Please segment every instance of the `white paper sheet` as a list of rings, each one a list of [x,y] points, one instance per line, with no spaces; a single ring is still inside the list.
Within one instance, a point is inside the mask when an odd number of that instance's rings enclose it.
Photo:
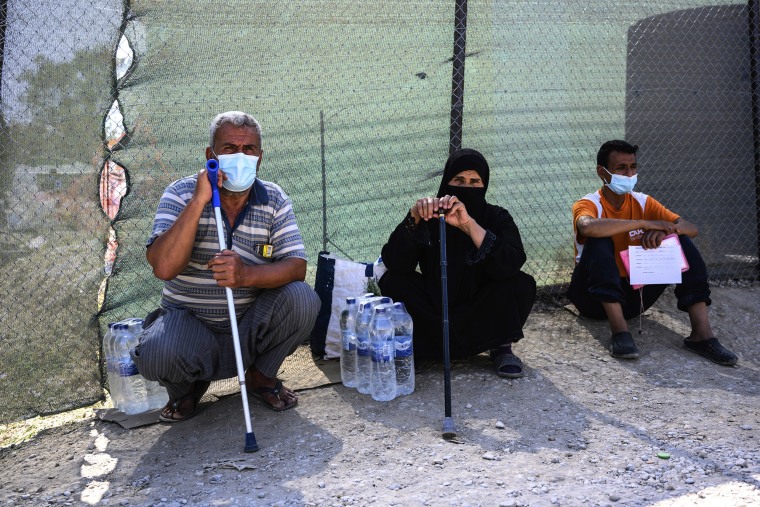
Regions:
[[[683,255],[680,245],[669,242],[663,242],[660,247],[653,249],[645,249],[639,246],[629,246],[630,276],[631,285],[662,284],[680,284],[682,280]]]

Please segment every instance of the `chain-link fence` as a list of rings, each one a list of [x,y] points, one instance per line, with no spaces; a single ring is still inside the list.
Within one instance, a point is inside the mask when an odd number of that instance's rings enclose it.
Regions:
[[[572,268],[571,202],[598,188],[594,155],[603,141],[619,137],[640,145],[640,188],[701,227],[698,245],[715,277],[756,278],[758,273],[758,162],[756,32],[754,5],[694,1],[632,2],[400,1],[260,2],[68,0],[58,1],[0,0],[2,27],[2,108],[0,112],[0,299],[0,422],[85,404],[101,397],[100,338],[107,322],[145,314],[159,303],[161,287],[143,257],[158,197],[169,182],[202,168],[210,121],[218,112],[235,109],[250,112],[264,125],[262,178],[279,183],[292,199],[311,260],[308,280],[313,281],[317,252],[323,249],[358,260],[375,260],[387,236],[417,197],[432,194],[451,147],[479,148],[492,166],[488,201],[507,207],[518,222],[528,254],[526,270],[536,277],[544,294],[560,294]]]

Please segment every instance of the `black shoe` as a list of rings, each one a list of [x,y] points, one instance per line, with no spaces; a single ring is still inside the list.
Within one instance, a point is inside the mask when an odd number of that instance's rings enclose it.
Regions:
[[[702,356],[720,365],[732,366],[737,363],[738,358],[733,352],[721,345],[717,338],[713,337],[703,341],[692,341],[688,338],[684,339],[684,344],[685,348]]]
[[[625,331],[613,334],[611,338],[610,353],[612,357],[624,359],[634,359],[639,357],[639,351],[630,332]]]
[[[511,348],[506,348],[506,350],[502,349],[495,349],[490,352],[491,358],[495,365],[497,373],[500,377],[507,378],[518,378],[523,377],[524,373],[522,361],[515,355],[511,352]]]

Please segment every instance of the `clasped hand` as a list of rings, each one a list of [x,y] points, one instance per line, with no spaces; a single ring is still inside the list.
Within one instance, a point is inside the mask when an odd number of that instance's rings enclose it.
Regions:
[[[649,221],[647,229],[641,239],[641,246],[645,249],[651,249],[658,248],[661,244],[663,239],[672,233],[679,233],[676,223],[658,220],[656,221]]]
[[[417,224],[421,220],[427,221],[433,218],[439,218],[440,215],[439,210],[445,210],[444,213],[446,223],[455,227],[462,228],[468,225],[472,219],[469,215],[464,204],[455,196],[446,195],[442,197],[424,197],[417,200],[410,210],[410,214]]]

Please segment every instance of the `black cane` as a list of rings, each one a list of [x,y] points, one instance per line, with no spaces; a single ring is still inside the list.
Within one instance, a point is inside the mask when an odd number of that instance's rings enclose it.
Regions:
[[[445,415],[443,423],[443,439],[451,439],[456,437],[456,431],[453,420],[451,416],[451,384],[450,363],[449,330],[448,305],[447,276],[446,237],[446,225],[444,213],[439,213],[440,245],[441,282],[442,300],[443,338],[444,378],[445,411]]]

